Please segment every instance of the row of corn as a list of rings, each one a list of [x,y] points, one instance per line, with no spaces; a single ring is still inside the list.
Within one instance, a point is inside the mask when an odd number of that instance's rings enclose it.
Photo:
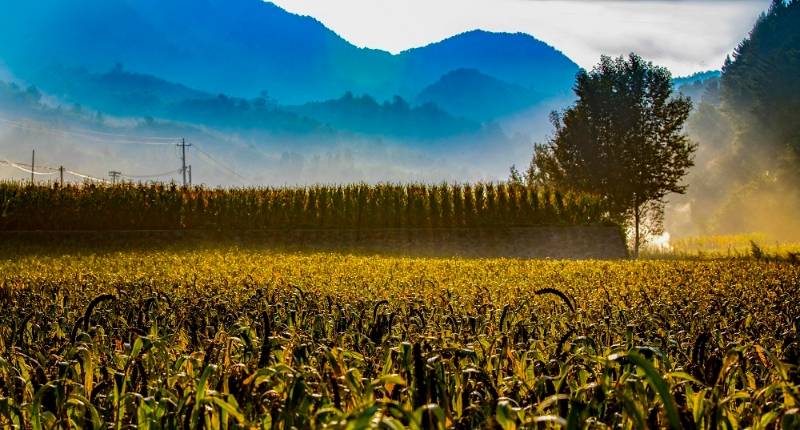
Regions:
[[[86,230],[261,229],[347,229],[501,227],[548,226],[582,226],[603,224],[605,220],[600,198],[593,195],[506,184],[442,185],[371,185],[321,186],[290,188],[211,189],[202,187],[180,187],[173,184],[64,185],[33,185],[3,181],[0,185],[0,230]]]

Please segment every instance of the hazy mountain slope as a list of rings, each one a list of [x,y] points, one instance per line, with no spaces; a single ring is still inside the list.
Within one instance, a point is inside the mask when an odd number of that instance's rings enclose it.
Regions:
[[[31,82],[42,83],[37,87],[48,93],[57,96],[65,102],[81,104],[107,114],[131,116],[161,115],[161,109],[165,104],[176,103],[189,99],[202,99],[216,97],[210,94],[199,91],[149,75],[126,72],[120,67],[105,73],[89,73],[83,68],[66,68],[57,64],[35,71],[29,78]]]
[[[25,78],[32,72],[55,61],[67,66],[81,66],[95,72],[110,70],[116,62],[137,64],[139,70],[144,70],[159,58],[170,58],[172,62],[181,60],[177,47],[164,43],[164,34],[144,20],[122,0],[81,0],[73,2],[50,0],[0,1],[0,57],[20,76]]]
[[[18,75],[24,77],[42,65],[57,61],[68,66],[83,66],[93,72],[107,71],[118,61],[129,70],[150,74],[209,92],[253,97],[263,90],[269,90],[273,97],[286,102],[335,97],[349,90],[368,90],[383,76],[392,57],[389,53],[356,48],[312,18],[290,14],[272,4],[256,0],[239,0],[227,2],[176,0],[165,1],[83,0],[70,3],[54,0],[32,0],[24,2],[3,2],[0,6],[0,41],[0,55]]]
[[[335,129],[359,133],[407,138],[434,139],[479,132],[482,128],[479,122],[454,116],[429,102],[412,107],[403,99],[396,96],[392,102],[378,103],[372,96],[353,97],[350,92],[338,99],[293,106],[280,105],[266,94],[253,98],[240,98],[205,93],[149,75],[127,72],[120,67],[105,73],[90,73],[82,68],[68,68],[54,65],[34,74],[36,81],[46,84],[40,87],[31,86],[31,94],[37,94],[37,102],[41,97],[40,90],[58,97],[50,102],[66,104],[78,112],[88,108],[101,114],[128,117],[150,117],[225,128],[261,129],[276,133],[299,135],[327,135]]]
[[[570,90],[579,67],[571,60],[554,48],[526,34],[493,33],[475,30],[452,37],[437,43],[403,52],[399,56],[404,61],[406,85],[417,83],[432,83],[446,73],[461,68],[474,69],[502,80],[527,87],[531,86],[538,92],[552,95]]]
[[[314,19],[289,13],[273,4],[255,0],[79,0],[72,2],[57,0],[28,0],[24,2],[0,2],[0,56],[19,77],[27,79],[44,66],[57,62],[67,67],[81,66],[94,73],[107,72],[119,61],[129,71],[152,75],[209,93],[222,93],[239,97],[254,97],[264,89],[283,104],[336,98],[347,91],[370,94],[379,99],[387,99],[397,94],[409,99],[450,71],[460,68],[473,68],[500,79],[527,87],[531,85],[539,92],[555,93],[571,87],[577,66],[561,53],[530,36],[519,34],[499,34],[477,31],[455,36],[444,41],[393,56],[383,51],[357,48]]]
[[[173,144],[184,138],[193,145],[187,148],[187,164],[191,165],[193,182],[211,187],[310,184],[320,183],[333,184],[361,182],[420,182],[429,183],[498,180],[504,178],[513,153],[528,145],[509,140],[495,128],[482,127],[480,132],[437,139],[434,146],[429,140],[365,135],[318,126],[311,121],[272,107],[242,106],[240,100],[221,98],[189,101],[190,106],[173,106],[195,119],[206,106],[209,121],[199,125],[148,118],[133,120],[106,115],[99,116],[89,110],[55,107],[42,101],[41,94],[32,87],[26,88],[0,82],[0,157],[21,163],[30,163],[31,151],[35,149],[37,172],[47,172],[42,166],[59,167],[95,177],[106,177],[111,170],[121,171],[125,180],[182,181],[177,169],[182,165]],[[0,179],[26,180],[30,178],[30,173],[7,166],[0,166]],[[230,116],[239,121],[263,120],[266,125],[258,128],[215,126],[230,121]],[[116,139],[167,143],[163,145],[123,144]],[[81,183],[83,178],[65,174],[66,181]],[[280,121],[286,122],[276,133],[269,128]],[[43,180],[57,178],[52,174],[39,178]],[[258,114],[258,108],[269,112]]]
[[[416,97],[415,102],[421,104],[428,102],[432,102],[447,111],[455,115],[481,121],[489,120],[519,111],[530,107],[544,99],[543,95],[517,84],[511,84],[481,73],[474,69],[458,69],[443,76],[435,83],[427,87]]]
[[[380,102],[368,95],[356,97],[349,92],[340,98],[323,102],[315,102],[285,108],[292,111],[340,129],[367,134],[428,139],[472,133],[481,131],[481,124],[464,118],[455,118],[449,113],[430,103],[414,107],[400,97],[395,97],[392,102]]]
[[[394,62],[393,57],[387,52],[357,48],[340,37],[313,18],[291,14],[271,3],[255,0],[215,1],[201,0],[129,0],[132,7],[149,22],[159,28],[176,27],[167,36],[169,41],[188,53],[198,68],[185,78],[178,80],[199,88],[240,96],[253,96],[266,89],[273,97],[285,103],[332,98],[348,91],[369,91],[384,85]]]

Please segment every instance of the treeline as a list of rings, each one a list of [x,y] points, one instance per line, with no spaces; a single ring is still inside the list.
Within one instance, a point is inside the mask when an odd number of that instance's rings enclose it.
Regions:
[[[733,59],[727,59],[723,67],[721,92],[723,108],[741,128],[743,142],[751,142],[756,145],[774,145],[779,152],[788,149],[800,154],[800,130],[797,126],[797,113],[800,109],[800,82],[797,78],[800,64],[800,1],[774,0],[769,11],[759,18],[747,39],[743,40],[734,51]]]
[[[374,185],[318,186],[302,188],[267,188],[211,189],[200,187],[182,187],[172,184],[64,185],[36,185],[2,181],[0,185],[0,231],[50,230],[170,230],[193,229],[247,230],[252,229],[340,229],[514,227],[535,226],[587,226],[608,224],[597,196],[510,184],[438,185]]]
[[[689,235],[723,235],[761,232],[777,240],[800,240],[800,226],[796,221],[800,206],[800,129],[797,125],[797,113],[800,109],[800,82],[797,78],[800,62],[800,1],[773,0],[769,10],[758,19],[748,37],[741,42],[723,65],[721,78],[709,82],[687,124],[690,137],[699,144],[694,168],[687,180],[691,185],[685,198],[676,198],[671,200],[678,212],[670,229]]]
[[[91,73],[81,68],[68,68],[56,63],[42,69],[34,78],[45,92],[59,95],[78,106],[84,106],[103,113],[118,116],[152,117],[222,127],[254,128],[272,131],[300,134],[331,133],[334,128],[358,133],[417,138],[436,138],[478,132],[483,129],[480,122],[454,116],[432,103],[413,106],[399,96],[381,103],[367,93],[356,98],[350,91],[338,99],[293,106],[282,105],[265,91],[254,98],[233,97],[224,94],[214,95],[195,90],[145,74],[126,72],[119,64],[107,73]]]
[[[481,123],[476,121],[454,116],[440,108],[434,103],[428,102],[412,107],[405,99],[395,95],[391,102],[387,101],[380,103],[370,95],[355,96],[348,92],[339,99],[320,102],[311,102],[299,106],[285,107],[289,110],[340,129],[367,134],[377,134],[401,137],[432,138],[478,132],[482,127]]]
[[[42,92],[36,87],[31,85],[24,89],[18,85],[13,83],[8,83],[0,80],[0,104],[7,110],[13,110],[11,111],[30,109],[36,109],[41,107]]]
[[[151,117],[213,126],[255,128],[276,132],[307,134],[330,132],[329,128],[319,122],[284,109],[265,92],[254,99],[231,97],[221,94],[216,96],[195,90],[148,75],[124,71],[120,64],[109,72],[101,74],[91,73],[82,68],[68,68],[56,63],[43,68],[34,78],[46,93],[61,95],[63,99],[73,103],[71,110],[78,111],[88,109],[115,116]],[[45,105],[31,106],[47,110]]]

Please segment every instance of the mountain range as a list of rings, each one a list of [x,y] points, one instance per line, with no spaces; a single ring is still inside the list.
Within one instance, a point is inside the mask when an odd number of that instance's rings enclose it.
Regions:
[[[486,121],[520,111],[544,100],[550,96],[533,90],[532,88],[506,82],[483,73],[476,69],[466,69],[462,68],[450,72],[441,77],[438,81],[422,90],[414,100],[417,104],[434,103],[452,114],[481,121]]]
[[[448,73],[463,68],[476,70],[500,80],[548,95],[563,93],[571,87],[578,66],[556,49],[528,35],[472,31],[423,47],[393,55],[384,51],[356,47],[311,17],[292,14],[271,3],[255,0],[80,0],[69,2],[58,0],[28,0],[24,2],[3,2],[0,8],[0,57],[17,76],[30,81],[55,64],[65,68],[81,67],[92,73],[104,73],[122,64],[125,70],[151,75],[204,92],[239,97],[255,97],[264,90],[284,105],[339,98],[348,91],[358,94],[368,93],[380,101],[398,95],[409,100]]]
[[[529,35],[471,31],[397,54],[354,46],[313,18],[290,13],[272,3],[256,0],[30,0],[0,2],[0,80],[0,128],[1,155],[21,160],[33,148],[53,165],[67,165],[96,176],[113,169],[136,175],[173,170],[175,160],[169,146],[93,144],[83,136],[93,130],[101,136],[125,135],[185,138],[199,146],[189,151],[196,178],[207,184],[242,184],[231,172],[252,178],[253,183],[384,181],[498,180],[504,178],[510,165],[529,161],[531,143],[551,131],[547,113],[563,108],[575,99],[571,89],[579,67],[561,52]],[[681,82],[686,89],[705,94],[711,78],[698,75]],[[704,79],[702,88],[692,82]]]
[[[493,144],[509,141],[507,137],[543,133],[548,124],[531,118],[532,113],[545,118],[547,111],[565,106],[574,97],[571,90],[579,66],[559,51],[527,34],[494,33],[474,30],[398,54],[356,47],[311,17],[292,14],[270,2],[255,0],[29,0],[22,2],[0,2],[0,70],[10,71],[22,88],[8,88],[9,94],[20,94],[30,85],[26,94],[42,94],[35,105],[42,115],[42,104],[73,106],[70,110],[123,117],[163,119],[219,128],[251,130],[305,139],[327,140],[339,133],[424,141],[469,137]],[[689,84],[709,76],[697,75],[682,82],[687,90]],[[523,138],[516,146],[528,148]]]

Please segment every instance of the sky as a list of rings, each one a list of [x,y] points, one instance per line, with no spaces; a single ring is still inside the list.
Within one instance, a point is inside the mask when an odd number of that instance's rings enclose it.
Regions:
[[[561,51],[582,67],[589,68],[598,63],[601,55],[619,56],[634,52],[657,65],[667,67],[676,76],[685,76],[696,72],[720,69],[725,58],[748,33],[758,16],[769,7],[770,0],[627,0],[615,1],[593,0],[282,0],[271,0],[277,5],[296,14],[312,16],[356,46],[380,49],[395,53],[436,42],[457,34],[474,29],[499,32],[521,32],[529,34]]]

